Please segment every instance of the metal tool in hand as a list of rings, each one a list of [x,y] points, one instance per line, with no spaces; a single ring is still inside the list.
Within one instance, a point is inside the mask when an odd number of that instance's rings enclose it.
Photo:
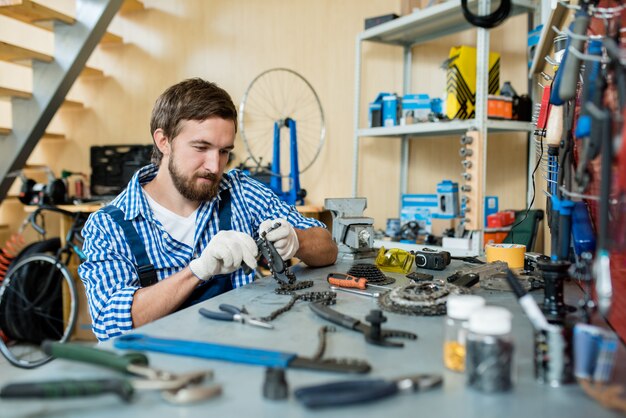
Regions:
[[[312,311],[321,317],[346,328],[354,330],[363,334],[367,342],[372,344],[389,347],[404,347],[403,343],[396,342],[388,340],[388,338],[404,338],[412,340],[417,339],[417,335],[413,333],[405,331],[388,329],[386,330],[381,329],[381,324],[387,321],[380,310],[372,310],[366,318],[372,325],[367,325],[357,319],[348,316],[334,310],[327,306],[316,303],[312,303],[308,305]]]
[[[276,249],[273,243],[266,238],[267,234],[281,226],[281,222],[276,222],[266,231],[262,232],[256,242],[258,249],[258,257],[264,256],[267,261],[272,278],[279,283],[279,287],[275,290],[277,294],[292,294],[293,291],[308,288],[313,286],[313,281],[302,281],[296,284],[296,278],[295,273],[291,272],[287,264],[282,258]],[[244,271],[247,275],[251,272],[250,268],[244,265]]]
[[[300,388],[294,391],[296,399],[308,408],[317,408],[366,403],[389,397],[401,392],[417,392],[441,386],[443,380],[440,375],[418,374],[389,380],[381,379],[356,380],[336,382]]]
[[[318,360],[299,356],[294,353],[276,351],[196,341],[158,338],[139,334],[129,334],[118,337],[114,342],[114,347],[122,349],[141,350],[196,357],[215,360],[221,360],[246,364],[285,368],[294,368],[342,373],[367,373],[370,369],[370,365],[366,363],[358,364],[346,364],[322,360]]]
[[[205,317],[216,320],[240,322],[241,323],[268,329],[273,329],[275,326],[255,317],[251,317],[244,307],[240,308],[229,304],[220,304],[219,308],[221,312],[211,311],[204,308],[200,308],[199,313]]]
[[[175,374],[150,367],[147,356],[136,352],[123,354],[72,343],[61,343],[53,341],[43,341],[42,350],[47,354],[56,358],[62,358],[102,366],[145,378],[132,380],[124,379],[62,380],[55,382],[57,389],[51,392],[51,397],[67,397],[74,393],[78,396],[86,396],[104,393],[115,393],[124,399],[130,398],[135,389],[146,390],[162,390],[162,395],[167,401],[175,403],[184,403],[217,396],[220,391],[219,387],[188,387],[200,383],[206,378],[212,378],[212,370],[207,370],[182,374]],[[18,392],[34,394],[45,385],[51,385],[49,382],[19,388]]]

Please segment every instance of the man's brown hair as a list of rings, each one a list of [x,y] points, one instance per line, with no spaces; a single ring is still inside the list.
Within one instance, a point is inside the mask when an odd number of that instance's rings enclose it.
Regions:
[[[158,97],[153,108],[150,125],[152,136],[156,130],[160,128],[169,141],[176,137],[180,131],[182,121],[187,120],[202,121],[215,117],[227,120],[232,120],[237,130],[237,110],[229,94],[214,83],[198,78],[191,78],[170,87]],[[159,165],[163,155],[156,145],[153,149],[152,160],[153,164]]]

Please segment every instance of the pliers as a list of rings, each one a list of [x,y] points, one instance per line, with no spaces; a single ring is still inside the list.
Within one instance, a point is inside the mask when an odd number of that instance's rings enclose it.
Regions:
[[[417,339],[417,335],[407,331],[388,329],[382,330],[380,325],[387,320],[380,310],[372,310],[365,320],[370,322],[371,326],[364,323],[357,319],[346,315],[332,309],[318,302],[314,302],[309,304],[310,309],[319,316],[336,324],[362,333],[368,343],[388,347],[403,347],[403,343],[396,342],[388,340],[388,338],[404,338],[412,340]]]
[[[114,352],[71,343],[62,343],[45,340],[42,346],[43,351],[55,358],[63,358],[98,365],[142,377],[142,379],[112,378],[79,380],[69,379],[41,382],[30,382],[9,384],[0,389],[0,398],[60,398],[90,396],[111,393],[116,394],[125,401],[130,401],[136,390],[160,390],[163,398],[170,403],[186,403],[211,398],[221,393],[221,386],[213,385],[208,387],[196,386],[206,378],[212,378],[212,370],[197,371],[183,374],[175,374],[149,367],[147,358],[143,353],[134,352],[123,354],[118,354]]]
[[[438,375],[422,374],[411,375],[390,380],[376,379],[342,381],[300,388],[294,391],[296,399],[309,408],[319,408],[333,406],[367,403],[394,395],[402,391],[416,392],[436,387],[442,384],[442,377]]]
[[[238,322],[268,329],[274,329],[273,325],[258,318],[250,316],[245,307],[239,308],[229,304],[220,304],[219,306],[220,312],[211,311],[204,308],[200,308],[199,313],[208,318],[218,320]]]

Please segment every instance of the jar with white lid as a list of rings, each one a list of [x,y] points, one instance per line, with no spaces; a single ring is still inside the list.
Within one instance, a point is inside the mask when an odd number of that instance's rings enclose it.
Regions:
[[[450,295],[447,300],[447,313],[444,325],[444,334],[443,357],[445,367],[452,371],[461,372],[465,370],[466,337],[468,326],[468,320],[471,313],[485,305],[485,301],[482,297],[474,295]]]
[[[468,386],[483,392],[504,392],[510,390],[512,386],[513,360],[514,343],[511,334],[511,314],[506,308],[491,306],[486,306],[474,311],[469,318],[468,331],[466,343],[466,381]]]

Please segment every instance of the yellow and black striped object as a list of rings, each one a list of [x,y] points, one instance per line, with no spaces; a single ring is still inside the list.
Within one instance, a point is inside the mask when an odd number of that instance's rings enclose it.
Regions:
[[[476,48],[468,46],[451,47],[448,63],[446,93],[447,91],[446,106],[446,114],[451,119],[470,119],[475,117],[476,75]],[[500,85],[499,79],[500,59],[500,54],[491,52],[489,56],[489,81],[488,94],[499,95]]]

